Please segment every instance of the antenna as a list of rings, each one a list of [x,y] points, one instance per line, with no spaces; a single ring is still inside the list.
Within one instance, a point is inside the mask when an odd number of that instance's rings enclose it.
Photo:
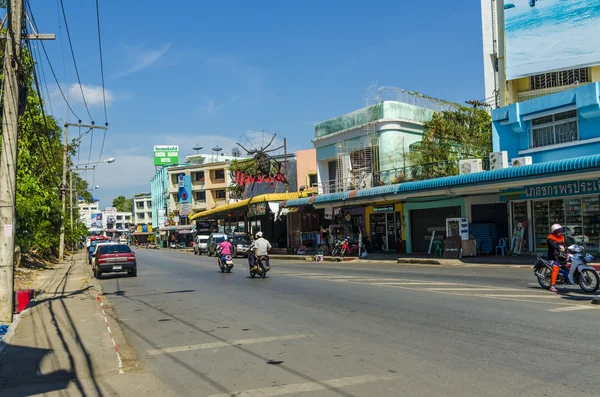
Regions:
[[[233,148],[231,152],[232,157],[237,158],[238,156],[239,158],[241,153],[240,150],[238,148]]]
[[[224,149],[220,148],[218,145],[212,148],[213,154],[213,161],[218,161],[218,158],[219,152],[223,150]]]
[[[198,143],[196,146],[192,148],[192,149],[196,151],[196,154],[199,154],[199,151],[203,149],[203,147],[198,145]]]
[[[379,87],[378,82],[372,82],[365,88],[364,93],[364,102],[365,106],[368,106],[374,103],[379,103],[380,101]]]

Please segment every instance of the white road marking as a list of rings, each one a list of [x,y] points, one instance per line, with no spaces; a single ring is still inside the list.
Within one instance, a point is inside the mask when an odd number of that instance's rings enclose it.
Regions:
[[[571,311],[590,310],[600,310],[600,307],[590,305],[584,306],[586,305],[579,305],[575,306],[567,306],[558,308],[550,309],[547,311],[554,312],[566,312]]]
[[[517,289],[503,289],[492,287],[474,287],[446,288],[431,288],[427,287],[424,291],[488,291],[492,292],[497,291],[520,291]]]
[[[399,375],[365,375],[361,376],[333,379],[320,382],[309,382],[262,388],[244,391],[216,394],[212,395],[208,397],[228,397],[232,396],[241,397],[273,397],[301,393],[319,391],[329,389],[337,389],[357,385],[382,381],[397,379]]]
[[[152,350],[148,350],[147,353],[151,355],[157,355],[169,353],[173,353],[216,348],[240,345],[244,345],[260,343],[264,343],[278,341],[300,339],[308,337],[311,335],[300,334],[295,335],[289,335],[270,337],[259,338],[238,340],[229,342],[217,342],[182,346],[174,347]]]
[[[519,298],[535,298],[552,299],[556,299],[558,295],[545,295],[541,294],[533,295],[519,295],[499,294],[483,294],[485,295],[480,295],[480,296],[492,298],[514,298],[512,299]]]
[[[369,283],[369,285],[408,285],[421,286],[425,287],[428,285],[449,285],[449,283],[443,282],[376,282],[372,283]]]

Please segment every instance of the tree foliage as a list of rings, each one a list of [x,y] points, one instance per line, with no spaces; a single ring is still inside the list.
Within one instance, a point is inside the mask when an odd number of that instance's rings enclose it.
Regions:
[[[55,256],[58,250],[60,226],[63,218],[69,223],[69,209],[67,205],[67,214],[62,214],[60,182],[63,167],[62,162],[63,149],[61,128],[53,117],[42,113],[42,102],[37,93],[33,77],[33,60],[28,51],[24,48],[21,61],[22,71],[20,83],[28,88],[28,102],[25,111],[18,119],[18,146],[16,200],[16,243],[23,252],[34,252],[47,256]],[[69,224],[65,224],[66,240],[73,242],[87,233],[77,222],[72,231]],[[87,189],[87,183],[74,174],[74,185]],[[74,220],[80,219],[76,204],[73,216]],[[68,149],[72,154],[77,146],[71,145]],[[4,49],[0,48],[0,54],[4,59]]]
[[[409,154],[410,164],[419,174],[419,178],[433,178],[458,174],[458,160],[473,158],[487,159],[492,148],[491,117],[484,109],[460,107],[455,110],[434,113],[432,119],[424,124],[424,130],[422,141],[417,150]]]
[[[121,195],[112,200],[112,206],[116,208],[118,212],[132,212],[133,204],[133,198],[129,198],[129,199],[122,195]]]

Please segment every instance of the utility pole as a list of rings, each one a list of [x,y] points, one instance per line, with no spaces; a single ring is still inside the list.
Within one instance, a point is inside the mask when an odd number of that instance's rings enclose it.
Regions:
[[[9,0],[7,6],[7,33],[0,35],[6,41],[4,65],[4,90],[2,112],[2,139],[0,161],[0,224],[2,229],[0,233],[0,323],[11,323],[14,307],[14,270],[16,183],[17,151],[19,104],[19,76],[22,72],[21,61],[21,46],[23,22],[24,18],[23,9],[24,0]],[[29,34],[24,38],[29,40],[44,39],[53,39],[54,35],[41,35],[37,34]]]
[[[61,188],[62,196],[62,219],[60,229],[59,254],[59,260],[64,260],[65,236],[65,225],[64,215],[66,211],[66,194],[67,162],[69,149],[68,144],[68,126],[82,127],[90,129],[108,130],[108,126],[95,126],[92,122],[92,125],[87,125],[79,123],[71,123],[65,122],[64,127],[64,132],[63,165],[62,184]],[[71,226],[72,224],[72,208],[71,211]]]

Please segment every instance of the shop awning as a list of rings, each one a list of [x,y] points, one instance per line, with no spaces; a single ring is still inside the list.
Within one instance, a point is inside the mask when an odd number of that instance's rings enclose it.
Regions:
[[[296,199],[299,197],[307,196],[309,194],[305,192],[295,192],[291,193],[278,193],[261,195],[249,199],[241,200],[241,201],[225,205],[209,210],[198,213],[190,216],[189,219],[193,220],[205,218],[215,215],[243,208],[253,204],[267,202],[280,202],[292,199]]]
[[[152,232],[134,232],[130,234],[132,235],[130,236],[142,236],[155,234]]]
[[[327,205],[332,206],[338,204],[350,205],[354,202],[367,201],[373,202],[388,199],[392,201],[399,201],[406,198],[423,196],[423,193],[442,192],[448,193],[448,189],[469,188],[483,192],[487,188],[502,185],[502,187],[523,186],[523,182],[533,180],[537,183],[544,179],[555,177],[570,176],[579,173],[585,173],[600,172],[600,155],[593,155],[576,158],[567,159],[489,171],[410,182],[336,193],[324,194],[313,197],[290,199],[285,204],[286,209],[310,205]]]

